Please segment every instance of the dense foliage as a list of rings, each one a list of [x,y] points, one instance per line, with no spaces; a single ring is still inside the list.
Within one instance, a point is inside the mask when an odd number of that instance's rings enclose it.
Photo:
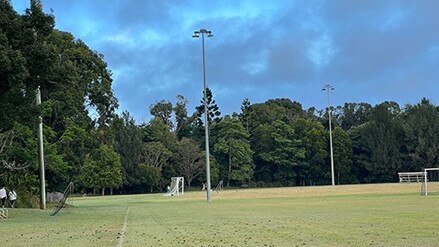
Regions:
[[[99,188],[104,195],[106,187],[119,193],[134,193],[162,191],[172,176],[184,176],[188,186],[201,186],[205,181],[204,124],[204,105],[199,105],[189,116],[185,96],[178,95],[175,104],[166,99],[158,101],[148,108],[152,117],[150,121],[137,125],[129,113],[115,114],[118,103],[113,93],[111,74],[102,56],[68,33],[54,28],[54,15],[43,13],[40,1],[34,0],[23,15],[16,13],[7,0],[0,0],[0,116],[0,184],[31,194],[38,194],[38,155],[36,135],[38,116],[43,116],[47,190],[60,191],[72,180],[82,192],[96,192]],[[301,103],[286,99],[271,99],[265,102],[253,104],[244,98],[240,113],[222,117],[212,91],[207,89],[207,99],[211,157],[211,173],[213,186],[221,180],[228,186],[273,186],[329,184],[331,180],[329,152],[328,116],[325,110],[303,109]],[[425,167],[439,167],[439,108],[426,99],[422,99],[418,104],[401,107],[395,102],[386,102],[373,106],[367,103],[346,103],[333,109],[333,140],[336,183],[394,182],[399,171],[419,171]],[[40,108],[35,105],[35,89],[41,88],[43,104]]]

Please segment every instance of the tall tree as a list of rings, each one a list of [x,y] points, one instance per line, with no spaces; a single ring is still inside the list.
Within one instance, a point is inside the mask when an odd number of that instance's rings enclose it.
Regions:
[[[6,132],[0,133],[0,181],[4,184],[20,188],[32,186],[36,186],[35,180],[35,176],[32,175],[34,163],[32,157],[33,153],[31,153],[27,150],[31,149],[35,151],[36,147],[36,143],[31,138],[31,131],[24,126],[16,124],[12,130]],[[25,142],[29,140],[29,143]]]
[[[147,124],[141,127],[143,131],[143,141],[146,142],[160,142],[168,149],[172,152],[176,149],[176,142],[177,142],[175,134],[168,128],[168,126],[162,119],[158,118],[154,118]]]
[[[382,182],[395,181],[397,178],[397,173],[403,166],[403,157],[401,152],[403,143],[404,136],[401,119],[399,105],[394,102],[384,102],[374,107],[371,113],[370,121],[364,124],[351,128],[349,133],[353,143],[353,153],[355,161],[354,166],[358,169],[357,174],[359,174],[359,180],[363,182]]]
[[[408,155],[408,163],[406,167],[407,171],[419,171],[429,167],[439,167],[439,109],[433,105],[430,101],[424,98],[421,102],[415,105],[407,105],[404,115],[403,113],[405,138],[405,148]]]
[[[251,131],[249,129],[249,113],[251,105],[250,100],[247,98],[245,98],[242,103],[241,106],[241,114],[239,115],[240,119],[247,131],[247,132]]]
[[[305,150],[305,157],[297,168],[297,179],[299,185],[304,185],[308,183],[315,184],[315,183],[319,184],[326,183],[330,179],[329,166],[326,166],[325,160],[328,155],[327,148],[327,132],[319,121],[307,118],[301,118],[293,123],[293,126],[296,136],[300,138],[300,147]]]
[[[191,127],[192,123],[197,119],[196,114],[192,114],[192,116],[188,116],[187,107],[187,103],[188,103],[187,99],[183,96],[182,95],[178,95],[176,104],[173,110],[174,110],[175,116],[175,132],[178,139],[181,140],[182,137],[190,137],[191,133]]]
[[[272,137],[272,134],[275,130],[273,125],[265,124],[261,124],[255,128],[250,136],[250,140],[251,150],[254,151],[255,172],[254,176],[256,181],[259,181],[269,183],[273,183],[272,163],[265,158],[265,154],[271,151],[274,146],[274,141]]]
[[[221,113],[218,106],[213,98],[213,96],[212,92],[210,88],[206,88],[206,96],[208,112],[208,120],[209,126],[210,124],[219,122]],[[200,102],[202,104],[196,107],[197,113],[198,118],[197,123],[198,126],[203,126],[204,124],[203,115],[205,111],[204,104],[204,96]]]
[[[138,175],[139,165],[141,161],[142,149],[142,132],[128,112],[123,112],[121,117],[117,117],[112,124],[113,131],[115,132],[115,150],[120,156],[123,170],[124,186],[127,190],[132,191],[133,187],[141,183],[141,180]]]
[[[142,163],[155,167],[161,170],[164,165],[168,162],[172,155],[172,153],[160,142],[149,142],[143,144],[143,148],[141,156]]]
[[[281,121],[275,121],[273,125],[274,131],[271,135],[274,144],[271,150],[265,153],[261,154],[262,159],[273,164],[272,172],[274,181],[287,185],[297,184],[299,183],[297,175],[300,164],[305,157],[306,150],[301,145],[301,140],[298,139],[293,127]]]
[[[188,138],[183,137],[179,142],[177,151],[176,156],[177,165],[177,169],[180,173],[185,179],[190,188],[192,181],[204,171],[204,167],[205,163],[203,157],[205,157],[198,145],[195,142]]]
[[[292,123],[296,120],[300,118],[304,113],[304,112],[300,103],[286,99],[282,98],[280,99],[272,99],[267,101],[263,103],[255,104],[251,105],[248,109],[249,122],[249,129],[250,133],[257,127],[262,124],[272,124],[276,121],[282,121],[286,123]]]
[[[136,175],[135,175],[138,179],[140,186],[144,188],[148,187],[150,188],[149,192],[153,192],[155,186],[159,185],[159,183],[162,178],[161,171],[159,168],[141,163],[142,164],[139,164],[136,170]],[[144,189],[139,191],[144,192]]]
[[[116,152],[109,147],[102,143],[99,148],[91,155],[87,155],[83,166],[81,172],[81,180],[84,186],[95,189],[100,188],[102,189],[102,195],[105,195],[105,188],[110,188],[110,189],[119,187],[123,183],[122,172],[122,168],[121,164],[120,157]]]
[[[253,171],[254,166],[252,157],[253,153],[250,147],[249,140],[249,135],[248,133],[238,118],[225,117],[218,125],[218,140],[214,147],[216,153],[221,156],[225,156],[226,164],[226,175],[227,186],[229,186],[231,181],[235,181],[241,184],[249,182],[253,175],[254,169]]]
[[[337,107],[334,112],[333,117],[336,124],[346,131],[352,127],[360,125],[368,121],[372,108],[371,104],[365,103],[346,103],[341,107]]]
[[[151,115],[162,120],[169,128],[170,129],[172,129],[173,125],[171,119],[172,112],[173,108],[172,103],[166,100],[161,100],[151,105],[149,108]]]
[[[339,127],[335,127],[333,133],[334,158],[334,164],[335,178],[338,184],[343,184],[354,183],[358,182],[353,172],[352,165],[353,164],[352,159],[352,144],[347,133],[343,129]]]

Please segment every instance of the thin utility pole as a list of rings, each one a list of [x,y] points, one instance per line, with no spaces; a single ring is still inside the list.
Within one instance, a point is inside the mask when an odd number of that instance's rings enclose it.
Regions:
[[[44,157],[43,136],[43,123],[41,115],[39,116],[38,133],[38,144],[39,154],[40,176],[40,209],[46,210],[46,202],[45,181],[45,170]],[[39,85],[36,91],[36,104],[37,106],[41,105],[41,93]]]

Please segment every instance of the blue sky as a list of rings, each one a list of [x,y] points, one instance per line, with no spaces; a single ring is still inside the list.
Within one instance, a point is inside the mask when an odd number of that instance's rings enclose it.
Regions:
[[[191,114],[202,98],[201,41],[191,37],[194,30],[205,28],[213,31],[214,37],[206,40],[206,64],[207,80],[223,115],[240,111],[240,106],[244,98],[249,98],[252,104],[275,98],[288,98],[301,102],[304,108],[315,107],[322,110],[327,103],[326,95],[321,90],[322,86],[330,82],[336,89],[331,95],[331,102],[336,105],[348,102],[367,102],[373,104],[388,100],[396,101],[401,105],[417,103],[423,96],[438,104],[439,78],[439,1],[433,0],[414,1],[410,0],[391,1],[379,0],[332,0],[328,1],[258,0],[209,1],[205,0],[111,0],[42,0],[46,13],[52,9],[56,18],[56,28],[70,32],[76,37],[86,42],[92,49],[102,53],[113,75],[113,89],[120,103],[119,111],[128,110],[138,122],[146,121],[150,118],[148,107],[157,101],[164,99],[174,102],[179,93],[188,99],[188,109]],[[21,14],[29,3],[24,0],[11,0],[15,8]]]

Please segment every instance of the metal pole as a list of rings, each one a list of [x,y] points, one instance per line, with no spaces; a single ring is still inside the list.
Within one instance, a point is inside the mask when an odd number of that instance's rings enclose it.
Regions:
[[[327,86],[326,84],[322,90],[326,90],[327,91],[328,99],[328,110],[329,128],[330,146],[330,151],[331,169],[331,174],[332,186],[335,186],[334,167],[333,149],[332,132],[332,114],[330,102],[330,91],[335,89],[335,88],[328,84]]]
[[[202,32],[202,53],[203,71],[204,93],[204,100],[205,122],[205,138],[206,160],[206,175],[207,197],[207,201],[210,202],[211,200],[211,190],[210,171],[210,163],[209,142],[209,130],[208,115],[207,94],[207,83],[206,79],[205,62],[205,53],[204,36],[205,32]]]
[[[209,111],[208,113],[207,96],[207,84],[205,68],[205,35],[206,33],[208,38],[213,36],[212,32],[205,29],[201,29],[197,31],[194,31],[193,38],[199,38],[200,33],[201,33],[202,43],[202,64],[203,76],[204,100],[205,130],[205,139],[206,161],[206,181],[207,201],[210,202],[211,200],[211,192],[210,169],[210,165],[209,142],[209,128],[208,117]]]
[[[40,175],[40,209],[46,210],[46,202],[45,181],[45,171],[44,158],[43,137],[43,127],[42,118],[43,117],[39,116],[38,133],[38,141],[39,153]],[[40,87],[38,87],[36,93],[36,100],[37,106],[41,104],[41,96]]]
[[[428,195],[427,180],[427,174],[428,176],[427,171],[428,170],[424,169],[424,191],[425,189],[424,194],[424,196],[427,196]]]

